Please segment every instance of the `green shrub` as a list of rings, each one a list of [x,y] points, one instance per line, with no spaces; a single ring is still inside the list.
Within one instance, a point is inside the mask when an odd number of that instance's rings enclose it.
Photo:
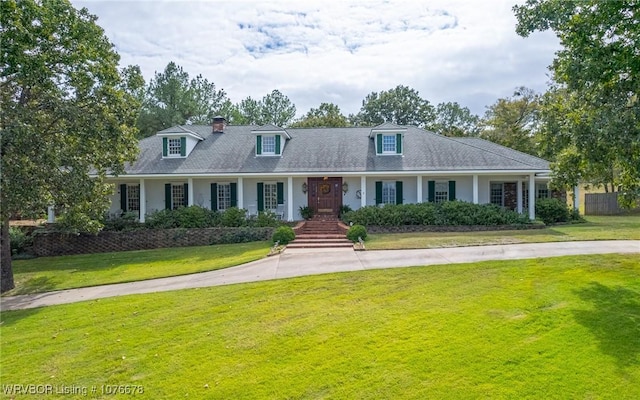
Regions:
[[[18,227],[9,227],[9,234],[11,253],[14,256],[24,253],[25,249],[32,245],[32,236],[26,233],[25,231]]]
[[[367,232],[365,227],[361,225],[354,225],[349,228],[349,229],[346,235],[347,239],[355,243],[359,241],[359,237],[363,240],[365,240],[367,236]]]
[[[343,215],[349,212],[353,211],[353,209],[348,205],[343,205],[340,207],[339,214],[339,218],[342,218]]]
[[[130,231],[144,228],[145,226],[138,222],[138,212],[125,212],[123,213],[106,215],[105,217],[103,230],[108,231]]]
[[[259,212],[257,218],[251,221],[253,226],[262,227],[278,227],[281,223],[277,218],[276,214],[270,211],[265,211],[263,212]]]
[[[240,209],[236,207],[232,207],[227,209],[222,213],[220,221],[221,226],[228,227],[238,227],[245,226],[247,222],[246,219],[246,212],[244,209]]]
[[[178,227],[185,228],[202,228],[211,227],[216,225],[215,221],[217,212],[198,206],[190,206],[188,207],[181,207],[173,211],[174,214],[177,221]]]
[[[274,232],[272,236],[272,240],[274,243],[277,242],[282,245],[286,245],[295,239],[295,233],[291,227],[287,226],[279,226]]]
[[[152,229],[163,229],[178,228],[178,221],[175,214],[172,210],[166,209],[161,210],[157,210],[146,216],[145,221],[145,227]]]
[[[217,237],[211,239],[211,244],[241,243],[266,240],[265,228],[260,229],[249,227],[240,227],[228,231]]]
[[[545,198],[541,199],[537,199],[535,207],[536,217],[541,220],[546,224],[551,224],[561,222],[569,222],[572,218],[572,214],[566,203],[558,199],[552,198]]]
[[[300,206],[299,208],[299,212],[302,218],[306,220],[308,220],[312,218],[314,214],[314,210],[311,207],[307,206]]]

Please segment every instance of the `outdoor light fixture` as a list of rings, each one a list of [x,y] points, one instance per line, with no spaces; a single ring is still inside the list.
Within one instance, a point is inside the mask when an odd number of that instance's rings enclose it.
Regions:
[[[345,195],[348,191],[348,184],[347,182],[343,182],[342,186],[342,190]]]
[[[306,182],[305,181],[302,185],[302,191],[305,195],[307,193],[308,187]]]

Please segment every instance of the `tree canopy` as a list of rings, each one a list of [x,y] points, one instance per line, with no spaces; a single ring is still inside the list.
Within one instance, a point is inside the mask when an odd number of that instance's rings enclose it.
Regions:
[[[0,41],[2,48],[0,55],[0,126],[2,133],[0,144],[0,212],[3,220],[2,239],[2,292],[11,289],[13,284],[8,234],[8,220],[14,214],[29,216],[41,214],[50,204],[55,204],[66,220],[82,226],[86,230],[96,230],[100,226],[95,221],[102,216],[108,205],[107,195],[111,193],[111,187],[105,184],[105,175],[122,173],[124,163],[135,159],[137,153],[135,125],[139,108],[135,93],[139,92],[142,80],[136,67],[118,71],[119,56],[92,15],[85,9],[77,10],[67,1],[6,0],[0,3]]]
[[[558,51],[551,67],[555,86],[552,90],[563,95],[552,98],[546,111],[547,135],[562,135],[561,146],[554,168],[554,180],[558,185],[569,186],[577,184],[580,180],[603,179],[605,174],[610,174],[613,186],[621,188],[629,205],[636,198],[640,185],[640,102],[638,96],[640,89],[640,3],[636,0],[603,1],[595,0],[529,0],[524,4],[513,8],[518,21],[516,31],[525,37],[535,31],[553,30],[560,40],[563,49]]]
[[[395,88],[385,91],[379,93],[375,92],[370,93],[363,101],[363,105],[359,113],[353,118],[356,123],[368,126],[373,126],[388,122],[403,125],[414,125],[422,128],[429,126],[434,122],[435,118],[434,110],[429,101],[421,98],[418,91],[403,85],[400,85]]]
[[[301,118],[291,125],[293,127],[346,127],[350,125],[347,117],[342,114],[338,106],[332,103],[321,103],[318,108],[312,108]]]
[[[480,117],[470,112],[469,108],[460,106],[457,102],[438,103],[435,109],[435,121],[430,129],[442,135],[447,136],[460,137],[469,136],[473,137],[478,136],[480,129]]]

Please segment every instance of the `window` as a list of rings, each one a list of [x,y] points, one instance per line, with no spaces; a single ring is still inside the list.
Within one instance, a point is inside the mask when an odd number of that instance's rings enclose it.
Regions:
[[[490,188],[490,203],[495,205],[502,206],[504,205],[504,195],[503,184],[501,183],[491,183]]]
[[[127,210],[132,211],[140,211],[140,189],[139,185],[128,185],[126,190],[127,194]]]
[[[171,156],[180,156],[181,154],[181,139],[179,138],[169,138],[168,141],[168,155]]]
[[[436,203],[440,203],[445,202],[449,200],[449,186],[448,182],[435,182],[435,186],[434,201]]]
[[[231,191],[230,184],[217,184],[217,202],[218,210],[225,210],[231,207]]]
[[[391,153],[395,154],[396,152],[396,135],[383,135],[382,138],[382,152],[385,153]]]
[[[536,190],[537,198],[549,198],[549,191],[548,187],[546,183],[537,183],[536,186]]]
[[[182,206],[186,206],[185,201],[185,196],[184,185],[180,184],[175,185],[171,185],[171,191],[172,209],[176,209]]]
[[[386,181],[382,183],[382,199],[381,204],[396,204],[396,182],[388,182]]]
[[[277,187],[276,183],[264,183],[264,210],[277,210]]]
[[[262,139],[262,154],[272,154],[270,155],[276,154],[276,143],[275,136],[263,136]]]

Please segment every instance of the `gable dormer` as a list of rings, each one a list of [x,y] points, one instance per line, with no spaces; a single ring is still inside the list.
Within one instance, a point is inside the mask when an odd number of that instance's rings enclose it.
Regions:
[[[280,156],[283,152],[285,145],[287,139],[291,139],[291,136],[283,129],[274,125],[268,124],[269,125],[264,125],[252,131],[256,138],[256,143],[255,152],[256,156]]]
[[[197,133],[183,126],[176,126],[159,132],[158,132],[157,136],[162,137],[162,158],[186,158],[200,141],[205,139]]]
[[[404,133],[408,130],[404,127],[390,123],[386,123],[372,128],[369,138],[373,138],[377,155],[403,155],[404,139]]]

